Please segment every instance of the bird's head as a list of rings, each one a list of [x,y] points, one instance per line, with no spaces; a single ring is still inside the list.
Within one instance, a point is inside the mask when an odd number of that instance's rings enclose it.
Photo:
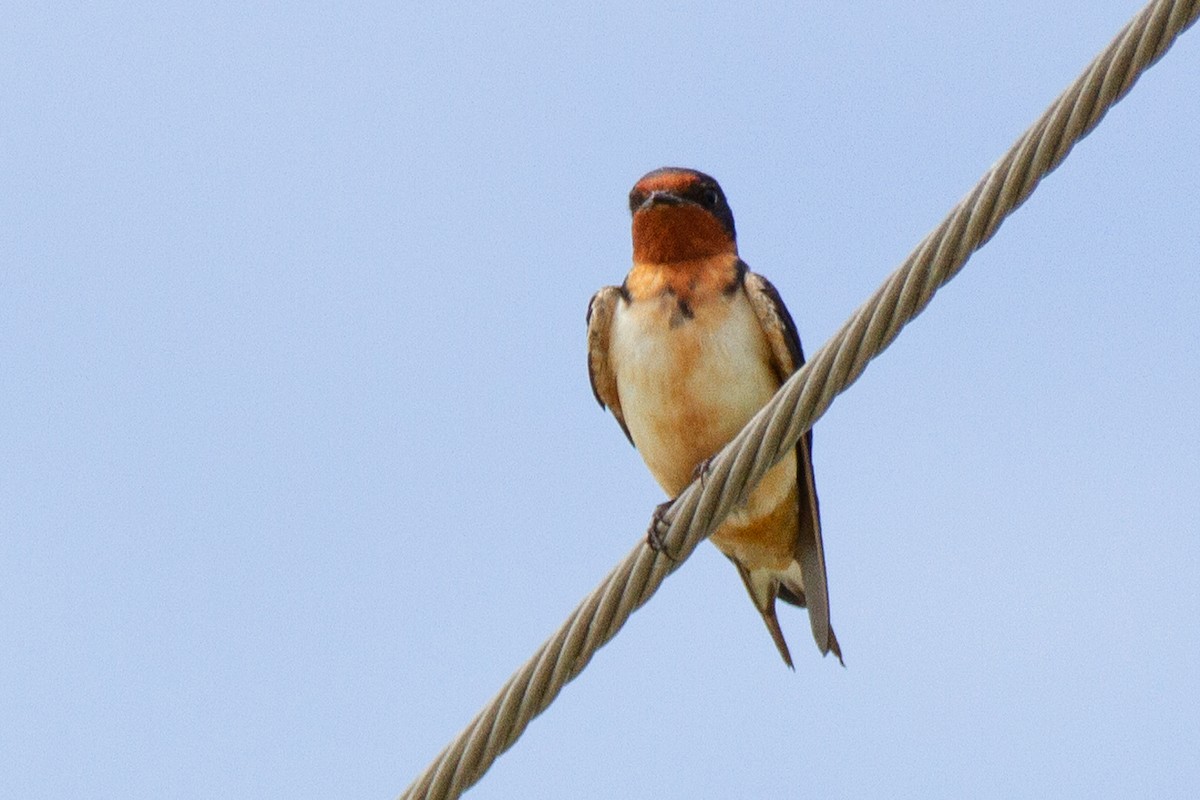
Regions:
[[[724,254],[737,255],[736,236],[733,216],[720,185],[712,177],[692,169],[665,167],[649,172],[639,180],[630,192],[629,200],[632,217],[633,258],[636,263],[671,263],[707,258]]]

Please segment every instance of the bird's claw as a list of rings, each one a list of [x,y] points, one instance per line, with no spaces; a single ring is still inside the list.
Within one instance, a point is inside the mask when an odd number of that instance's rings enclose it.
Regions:
[[[646,535],[646,543],[655,552],[664,554],[673,561],[679,561],[677,555],[669,551],[660,529],[666,525],[665,514],[675,501],[671,500],[658,505],[653,512],[652,519]],[[704,488],[712,460],[711,456],[697,463],[692,472],[691,479],[694,483],[698,478]]]
[[[665,518],[666,511],[671,507],[673,500],[658,505],[652,515],[652,519],[646,534],[646,545],[656,553],[661,553],[674,562],[678,558],[668,550],[660,528],[668,523]]]
[[[693,482],[699,479],[701,483],[701,488],[705,487],[708,474],[713,458],[713,455],[697,463],[692,472],[691,479]]]

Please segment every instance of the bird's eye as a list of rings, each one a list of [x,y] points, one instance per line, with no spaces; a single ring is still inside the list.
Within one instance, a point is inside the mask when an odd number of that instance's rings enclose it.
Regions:
[[[707,208],[712,209],[719,205],[720,196],[717,190],[711,187],[706,187],[701,190],[699,198],[702,205]]]

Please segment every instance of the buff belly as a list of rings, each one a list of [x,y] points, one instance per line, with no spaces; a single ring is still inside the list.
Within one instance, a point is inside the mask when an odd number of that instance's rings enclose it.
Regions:
[[[690,303],[690,316],[683,314],[675,297],[667,294],[617,306],[613,323],[611,351],[623,415],[634,442],[657,481],[672,498],[691,482],[696,466],[724,446],[775,393],[779,381],[770,365],[770,352],[758,321],[743,290]],[[725,553],[749,569],[786,570],[792,564],[797,529],[796,460],[792,453],[766,474],[745,505],[735,510],[711,539]]]

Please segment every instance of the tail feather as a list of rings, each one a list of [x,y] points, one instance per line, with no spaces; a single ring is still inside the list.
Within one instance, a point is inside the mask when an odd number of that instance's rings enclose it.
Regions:
[[[788,667],[794,670],[794,665],[787,644],[776,616],[774,599],[772,596],[765,609],[760,610],[764,622],[781,656]]]
[[[845,668],[845,664],[839,644],[831,626],[828,631],[828,637],[827,648],[822,652],[832,652],[838,659],[841,666]]]
[[[814,638],[823,656],[831,652],[838,658],[840,664],[844,667],[845,665],[837,638],[828,620],[827,614],[813,613],[813,609],[809,608],[810,616]],[[805,591],[800,586],[788,581],[786,573],[778,587],[777,594],[778,598],[790,604],[804,608],[808,608],[808,601]]]
[[[788,667],[794,670],[794,664],[787,644],[778,621],[775,609],[775,600],[781,584],[773,577],[761,571],[752,573],[731,557],[731,562],[735,565],[756,608],[760,613],[767,628],[781,656]]]
[[[806,600],[799,565],[794,563],[787,572],[780,573],[761,570],[749,571],[735,560],[730,558],[736,567],[755,606],[758,610],[781,656],[788,667],[794,669],[791,655],[777,618],[775,606],[777,598],[794,605],[806,607]],[[814,624],[814,637],[823,655],[832,652],[844,667],[844,662],[838,641],[831,627],[826,624],[823,630],[825,637],[823,642],[817,633],[817,625]]]

